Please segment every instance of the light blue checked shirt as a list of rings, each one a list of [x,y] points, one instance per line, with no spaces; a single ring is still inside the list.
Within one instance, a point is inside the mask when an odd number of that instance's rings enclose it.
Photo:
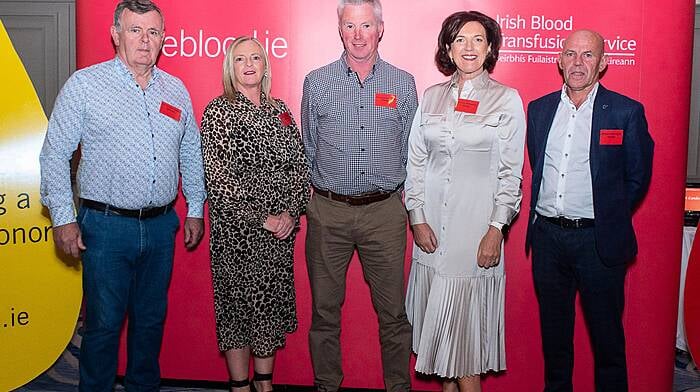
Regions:
[[[313,71],[307,75],[304,83],[301,109],[303,140],[310,167],[312,184],[319,188],[347,195],[357,195],[368,192],[381,191],[392,191],[400,187],[406,178],[407,144],[410,129],[417,106],[417,94],[413,76],[378,58],[371,73],[362,83],[348,65],[345,52],[339,60]],[[375,101],[378,94],[392,94],[396,100],[396,107],[377,106]]]
[[[205,192],[200,137],[188,92],[180,80],[155,67],[145,91],[139,86],[126,66],[119,57],[75,72],[65,84],[58,97],[48,125],[48,130],[40,156],[41,172],[41,200],[49,209],[54,227],[75,222],[75,214],[69,160],[80,143],[81,155],[77,178],[79,197],[105,203],[119,208],[138,209],[167,205],[177,197],[179,173],[182,173],[182,189],[188,204],[188,217],[202,217]],[[164,102],[180,111],[180,121],[175,119],[178,110],[170,111],[171,117],[160,112]]]

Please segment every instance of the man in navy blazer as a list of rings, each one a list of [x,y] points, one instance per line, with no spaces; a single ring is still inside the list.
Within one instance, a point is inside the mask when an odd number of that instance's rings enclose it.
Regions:
[[[594,353],[596,391],[628,391],[623,323],[625,265],[637,254],[637,244],[631,218],[634,210],[644,196],[650,181],[654,144],[648,132],[643,106],[632,99],[606,89],[599,83],[600,75],[607,65],[603,38],[595,31],[581,30],[573,33],[565,40],[558,64],[565,80],[562,89],[531,102],[528,107],[527,147],[532,171],[532,193],[526,247],[532,250],[533,274],[540,311],[540,319],[545,365],[545,392],[572,391],[574,318],[576,293],[579,293]]]

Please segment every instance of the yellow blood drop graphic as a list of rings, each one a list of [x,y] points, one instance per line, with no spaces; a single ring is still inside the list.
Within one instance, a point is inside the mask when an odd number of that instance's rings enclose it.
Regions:
[[[40,204],[39,186],[40,180],[39,155],[47,125],[47,120],[32,84],[3,26],[0,20],[0,86],[0,94],[0,391],[12,390],[30,381],[51,366],[63,351],[72,336],[81,302],[81,270],[79,261],[60,257],[55,250],[48,211]]]

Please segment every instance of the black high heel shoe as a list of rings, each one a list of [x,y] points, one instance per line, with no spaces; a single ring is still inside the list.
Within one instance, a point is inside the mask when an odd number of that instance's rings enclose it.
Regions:
[[[243,388],[247,386],[251,386],[251,391],[253,388],[248,379],[240,380],[236,380],[230,379],[228,385],[230,390],[234,388]]]
[[[253,381],[265,381],[272,380],[272,373],[261,374],[256,371],[255,370],[253,378]],[[256,387],[255,386],[255,382],[250,385],[252,392],[273,392],[274,388],[267,391],[257,391]]]

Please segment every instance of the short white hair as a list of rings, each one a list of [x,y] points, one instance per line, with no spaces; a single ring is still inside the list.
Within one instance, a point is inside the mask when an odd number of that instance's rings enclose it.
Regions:
[[[381,23],[383,22],[381,0],[339,0],[338,2],[337,11],[339,23],[340,23],[343,11],[346,5],[359,5],[368,4],[373,6],[373,9],[376,20]]]

